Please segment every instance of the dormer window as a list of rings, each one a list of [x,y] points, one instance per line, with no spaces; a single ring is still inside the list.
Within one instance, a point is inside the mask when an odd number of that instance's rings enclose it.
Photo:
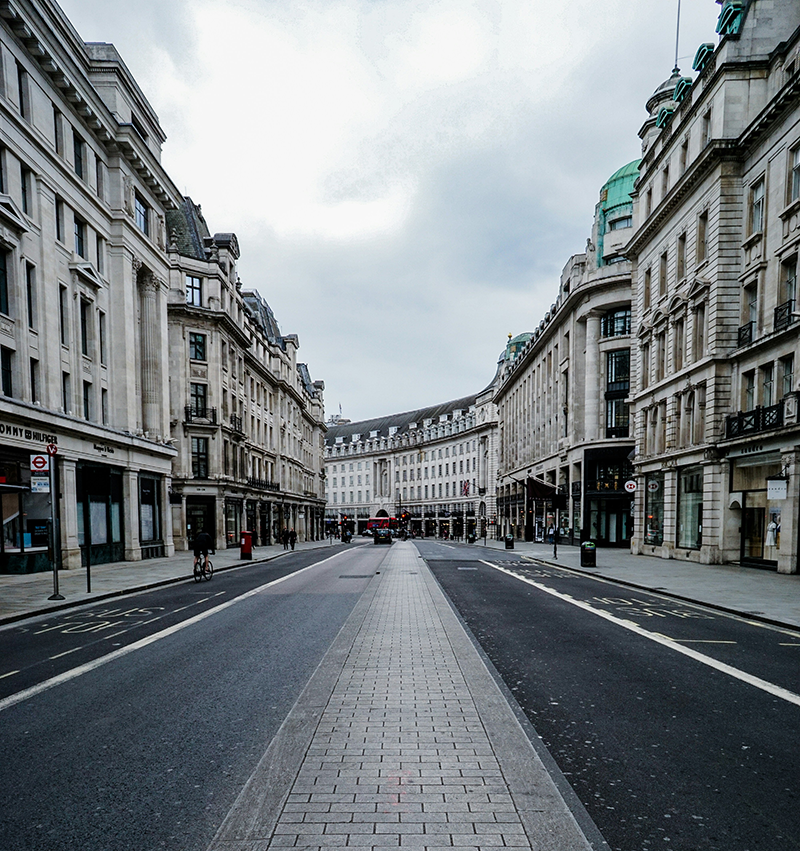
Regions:
[[[743,0],[725,0],[717,22],[716,32],[721,35],[731,35],[738,34],[743,18]]]
[[[632,227],[633,220],[631,214],[626,216],[620,217],[609,221],[608,226],[608,231],[614,231]],[[565,291],[568,291],[568,281]]]
[[[673,100],[679,103],[683,101],[690,90],[693,82],[690,77],[681,77],[676,85],[673,95]]]
[[[692,66],[693,70],[700,72],[704,69],[713,55],[714,51],[714,43],[705,43],[700,45],[695,55]]]

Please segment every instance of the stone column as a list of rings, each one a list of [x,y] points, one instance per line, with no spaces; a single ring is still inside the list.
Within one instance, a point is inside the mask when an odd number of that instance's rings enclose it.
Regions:
[[[787,476],[787,497],[782,501],[780,543],[780,548],[778,552],[778,573],[798,573],[798,511],[800,511],[800,495],[798,485],[798,475],[800,468],[798,461],[798,452],[793,448],[782,452],[782,464],[783,474]]]
[[[60,501],[58,507],[58,511],[60,531],[60,544],[62,556],[62,569],[79,569],[81,565],[81,556],[78,538],[77,495],[76,460],[62,458],[57,461],[59,465]],[[57,460],[58,456],[54,456],[53,461]]]
[[[128,561],[141,561],[138,472],[127,468],[123,473],[123,534],[125,558]]]
[[[599,436],[599,428],[600,402],[604,391],[600,381],[600,358],[599,353],[600,323],[601,313],[591,311],[586,318],[585,386],[584,434],[587,441],[597,440]]]
[[[161,362],[160,353],[161,343],[159,331],[159,293],[163,282],[149,270],[143,268],[139,270],[140,306],[141,383],[142,427],[147,435],[154,437],[160,434],[162,422],[161,413]]]
[[[161,480],[161,488],[160,499],[162,539],[164,543],[164,553],[167,557],[174,555],[175,549],[172,526],[172,512],[170,503],[171,477],[164,476]]]

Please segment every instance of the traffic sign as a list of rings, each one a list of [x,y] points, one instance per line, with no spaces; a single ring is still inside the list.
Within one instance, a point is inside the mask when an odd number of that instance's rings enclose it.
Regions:
[[[56,444],[51,443],[46,446],[47,455],[53,456],[57,454],[58,448]]]
[[[634,493],[636,489],[636,482],[633,480],[627,480],[624,485],[625,490],[629,493]]]
[[[33,473],[42,473],[49,472],[50,468],[50,455],[32,454],[30,460],[30,468]]]
[[[31,493],[50,494],[50,481],[49,477],[34,476],[31,477]]]

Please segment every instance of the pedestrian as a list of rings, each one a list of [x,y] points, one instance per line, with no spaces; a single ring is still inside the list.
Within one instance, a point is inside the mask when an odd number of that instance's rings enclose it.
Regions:
[[[289,541],[289,533],[288,529],[284,528],[282,535],[283,548],[286,550],[288,549]]]
[[[289,540],[291,545],[291,549],[294,550],[297,539],[297,535],[294,529],[292,528],[289,534]]]

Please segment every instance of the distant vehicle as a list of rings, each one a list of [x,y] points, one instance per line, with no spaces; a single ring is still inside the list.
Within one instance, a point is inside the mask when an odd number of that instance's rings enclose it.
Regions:
[[[387,528],[379,528],[374,530],[373,535],[373,540],[374,544],[392,544],[392,538],[391,531]]]
[[[396,531],[398,527],[398,522],[396,517],[370,517],[367,522],[367,532],[372,535],[376,529],[384,528]]]

